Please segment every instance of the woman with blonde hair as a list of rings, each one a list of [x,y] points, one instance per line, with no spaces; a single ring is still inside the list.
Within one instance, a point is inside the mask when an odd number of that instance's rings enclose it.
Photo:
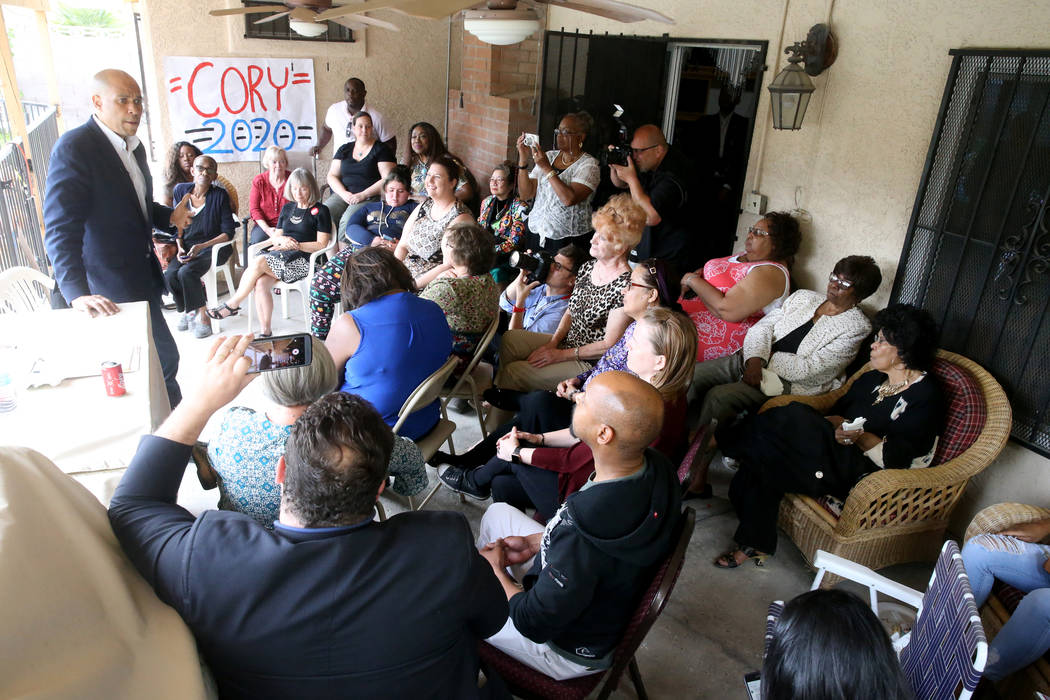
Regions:
[[[272,144],[263,152],[262,163],[264,172],[258,174],[251,181],[249,204],[249,212],[252,222],[249,244],[254,245],[276,235],[280,213],[289,200],[284,196],[285,186],[290,175],[287,155],[284,149]]]
[[[279,281],[290,283],[303,279],[308,275],[310,254],[327,247],[333,231],[333,223],[327,207],[320,202],[320,193],[313,175],[304,168],[297,168],[289,177],[285,185],[284,196],[290,201],[282,208],[275,235],[271,237],[272,247],[252,261],[242,276],[237,290],[226,302],[208,311],[208,315],[217,320],[239,314],[241,304],[254,289],[256,306],[262,329],[258,336],[265,337],[272,334],[271,325],[273,307],[272,288]]]
[[[541,517],[549,520],[568,496],[582,488],[594,470],[594,459],[590,448],[574,436],[570,428],[537,434],[520,431],[515,427],[497,442],[497,454],[484,465],[469,471],[461,467],[450,467],[442,473],[441,480],[452,490],[480,499],[491,497],[497,502],[504,501],[521,509],[533,507]],[[664,423],[660,434],[651,446],[674,462],[678,461],[684,452],[686,438],[685,417],[685,394],[691,380],[698,339],[690,318],[665,308],[655,306],[643,314],[628,344],[627,369],[658,389],[664,401]],[[573,398],[578,402],[584,392],[578,391]]]
[[[501,366],[494,383],[500,388],[524,391],[541,389],[554,390],[560,381],[588,370],[622,335],[631,320],[623,315],[610,315],[611,311],[623,305],[624,294],[631,283],[631,269],[627,262],[627,256],[640,240],[646,221],[645,210],[626,193],[614,196],[591,217],[595,231],[590,247],[591,260],[580,266],[568,307],[554,335],[518,330],[505,332],[501,342]]]

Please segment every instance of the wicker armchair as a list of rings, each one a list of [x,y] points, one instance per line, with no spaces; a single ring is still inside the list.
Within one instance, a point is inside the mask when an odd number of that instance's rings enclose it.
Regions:
[[[1023,523],[1050,518],[1050,509],[1015,503],[1001,503],[983,509],[976,514],[966,530],[964,542],[979,534],[997,533]],[[1002,697],[1033,697],[1036,691],[1050,695],[1050,664],[1045,656],[1027,667],[1007,678],[997,685],[997,690]],[[984,606],[979,611],[988,638],[993,640],[1009,618],[1024,594],[1009,586],[997,582]]]
[[[1011,409],[1002,388],[983,368],[963,356],[940,350],[932,372],[944,385],[948,407],[945,426],[931,468],[907,470],[889,469],[869,474],[852,489],[837,517],[818,500],[799,494],[787,494],[781,501],[779,524],[810,564],[819,548],[876,570],[897,563],[936,559],[950,516],[970,478],[988,466],[1002,450],[1011,429]],[[782,396],[766,401],[761,410],[800,400],[826,413],[859,375],[871,368],[866,364],[841,388],[818,397]]]

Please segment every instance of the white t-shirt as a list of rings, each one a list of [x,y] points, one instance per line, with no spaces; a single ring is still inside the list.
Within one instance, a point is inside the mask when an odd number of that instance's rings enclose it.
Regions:
[[[333,133],[333,153],[346,143],[357,140],[351,130],[352,118],[344,100],[331,105],[326,112],[324,123]],[[397,134],[384,123],[384,117],[365,103],[361,111],[367,112],[371,117],[375,134],[379,141],[385,142],[394,138]]]

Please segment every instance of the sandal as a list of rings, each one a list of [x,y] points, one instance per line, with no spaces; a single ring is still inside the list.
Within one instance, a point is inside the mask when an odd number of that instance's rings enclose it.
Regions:
[[[761,567],[765,566],[765,561],[770,555],[759,552],[752,547],[744,546],[725,552],[713,561],[713,565],[718,568],[727,569],[736,568],[748,560],[754,560],[756,566]],[[745,555],[744,562],[738,561],[736,555],[738,552]]]
[[[208,316],[213,319],[220,320],[238,315],[240,310],[240,307],[229,307],[226,303],[222,303],[220,306],[205,310]]]

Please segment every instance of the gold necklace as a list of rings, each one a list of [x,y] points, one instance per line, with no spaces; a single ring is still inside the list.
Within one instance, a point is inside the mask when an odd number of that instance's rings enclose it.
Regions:
[[[896,384],[889,384],[888,379],[877,387],[877,396],[872,405],[876,405],[882,402],[884,398],[897,394],[907,387],[912,381],[910,372],[909,370],[904,381]]]

